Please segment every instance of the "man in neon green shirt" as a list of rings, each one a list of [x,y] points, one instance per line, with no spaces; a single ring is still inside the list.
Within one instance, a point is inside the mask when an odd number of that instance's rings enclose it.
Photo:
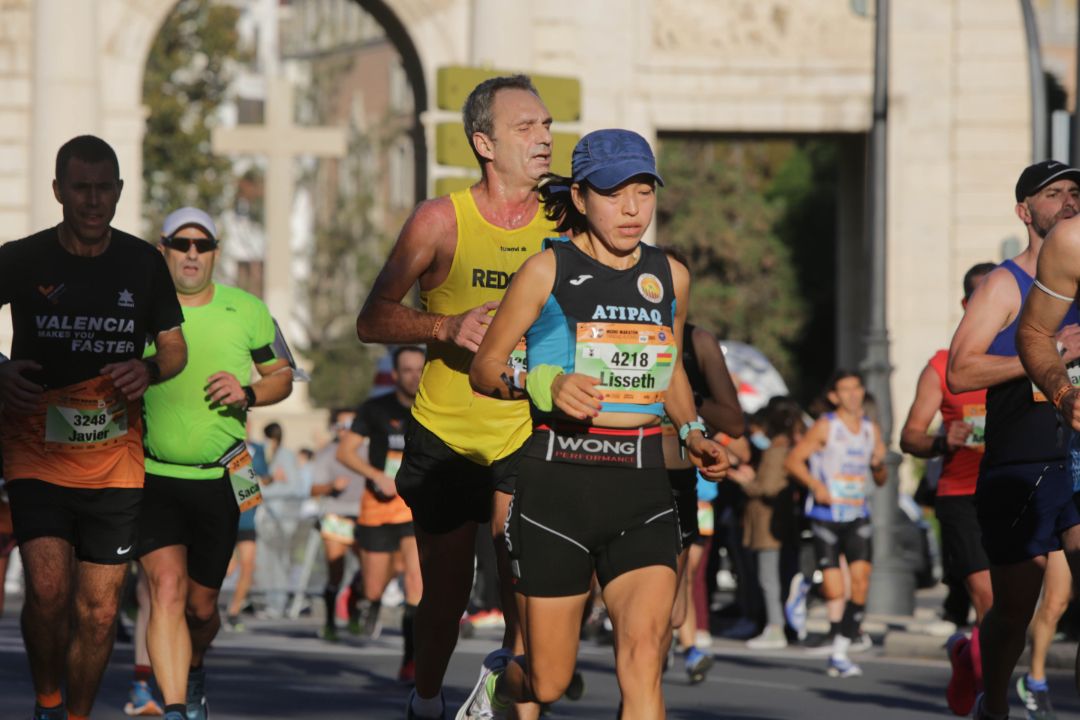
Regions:
[[[152,666],[165,702],[165,720],[205,720],[203,656],[220,627],[217,599],[236,538],[239,513],[258,503],[258,486],[245,445],[245,423],[248,407],[275,404],[291,394],[292,374],[288,361],[274,354],[275,326],[267,308],[258,298],[239,289],[214,283],[211,276],[219,253],[215,223],[203,210],[183,207],[166,217],[160,244],[184,313],[190,360],[182,374],[152,387],[145,397],[146,433],[146,482],[138,526],[137,553],[148,578],[151,592],[151,612],[147,640]],[[248,385],[254,364],[258,380]]]

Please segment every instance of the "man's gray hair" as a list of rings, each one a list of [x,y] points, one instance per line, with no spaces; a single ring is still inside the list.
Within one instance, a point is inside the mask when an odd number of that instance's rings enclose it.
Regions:
[[[478,161],[482,161],[473,143],[473,134],[479,132],[491,137],[493,132],[493,106],[496,93],[503,89],[519,89],[528,91],[539,97],[538,93],[529,76],[522,74],[509,76],[499,76],[483,81],[472,90],[464,103],[462,111],[464,128],[467,139]]]

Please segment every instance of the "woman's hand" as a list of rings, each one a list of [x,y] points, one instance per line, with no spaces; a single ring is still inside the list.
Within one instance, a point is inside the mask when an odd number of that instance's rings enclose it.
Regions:
[[[714,482],[724,478],[730,466],[726,451],[720,444],[708,439],[699,431],[695,430],[691,432],[686,441],[687,453],[693,465],[700,469],[701,473],[705,478]]]
[[[586,420],[597,417],[602,406],[602,393],[595,387],[600,383],[600,379],[579,373],[559,374],[551,383],[551,392],[553,405],[568,416],[578,420]]]

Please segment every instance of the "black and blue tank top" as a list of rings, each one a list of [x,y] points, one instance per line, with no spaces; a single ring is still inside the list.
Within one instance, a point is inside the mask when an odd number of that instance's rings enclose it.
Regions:
[[[599,388],[605,398],[601,409],[605,412],[634,412],[664,416],[663,399],[678,353],[673,331],[676,302],[669,262],[665,252],[641,243],[641,255],[633,267],[623,270],[608,267],[583,252],[566,238],[553,238],[545,241],[555,254],[556,276],[552,290],[538,318],[526,333],[527,363],[530,368],[543,364],[560,366],[567,373],[577,372],[599,377],[601,381]]]
[[[983,468],[1009,464],[1063,461],[1067,452],[1067,434],[1058,419],[1055,409],[1038,391],[1026,375],[989,388],[987,392],[986,423],[986,449],[982,464]],[[1017,357],[1016,334],[1019,323],[1019,312],[1016,318],[994,338],[987,352],[991,355]],[[1033,285],[1033,278],[1010,259],[1000,264],[1013,275],[1021,294],[1021,307]],[[1061,326],[1080,322],[1077,306],[1072,303]]]

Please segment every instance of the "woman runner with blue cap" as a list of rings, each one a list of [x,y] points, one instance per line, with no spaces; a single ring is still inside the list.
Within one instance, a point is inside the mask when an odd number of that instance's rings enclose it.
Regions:
[[[547,249],[529,259],[516,275],[471,365],[470,380],[476,392],[503,400],[530,399],[534,431],[522,458],[506,533],[525,636],[526,656],[512,659],[505,649],[489,654],[476,686],[456,718],[502,717],[514,701],[554,702],[562,696],[574,672],[581,618],[594,572],[598,578],[615,631],[616,670],[627,718],[662,718],[661,664],[676,587],[675,567],[681,541],[661,446],[661,419],[666,412],[677,428],[691,460],[710,480],[722,477],[729,466],[722,446],[706,438],[679,355],[689,296],[689,274],[685,266],[640,241],[653,219],[659,178],[650,145],[637,133],[614,129],[588,133],[574,148],[572,179],[556,178],[545,190],[545,210],[567,236],[547,241]],[[528,372],[506,364],[521,336],[526,338]]]

